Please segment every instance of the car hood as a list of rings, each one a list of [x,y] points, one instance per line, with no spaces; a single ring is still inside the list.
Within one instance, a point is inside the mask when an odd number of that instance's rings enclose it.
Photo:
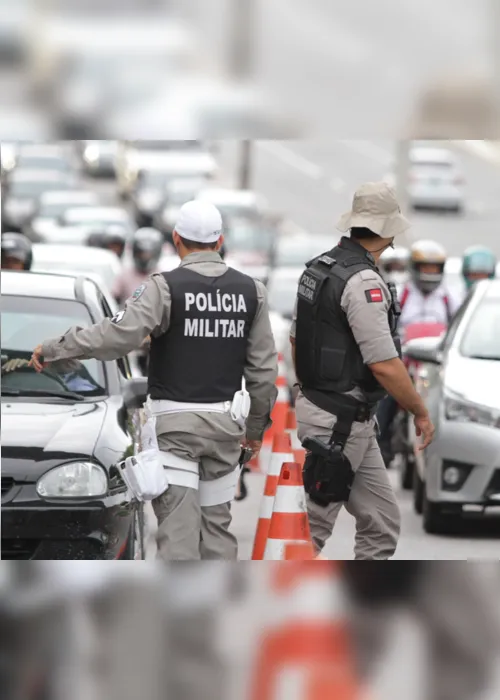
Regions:
[[[2,405],[2,426],[1,430],[2,452],[2,476],[13,476],[18,481],[36,481],[42,473],[54,466],[81,457],[87,459],[93,455],[95,446],[101,430],[106,412],[106,402],[89,403],[74,405],[66,405],[45,403],[11,402],[4,401]]]
[[[444,385],[451,392],[458,394],[470,402],[491,408],[500,410],[500,394],[498,390],[500,383],[500,361],[467,358],[457,355],[449,359],[445,372]]]

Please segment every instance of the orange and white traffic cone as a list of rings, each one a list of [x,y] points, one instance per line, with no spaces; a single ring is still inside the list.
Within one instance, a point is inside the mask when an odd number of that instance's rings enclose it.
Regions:
[[[325,700],[330,697],[339,700],[361,700],[362,690],[355,673],[354,659],[348,625],[345,616],[346,605],[340,579],[341,565],[336,562],[321,563],[297,562],[293,564],[279,564],[271,572],[273,591],[273,613],[269,617],[260,639],[254,677],[252,681],[252,700],[287,700],[291,697],[301,700]]]
[[[262,500],[254,543],[252,556],[252,560],[262,560],[264,557],[264,553],[271,522],[275,497],[282,467],[284,463],[293,461],[293,455],[289,435],[283,434],[274,438],[272,452]]]
[[[275,498],[268,536],[264,554],[264,560],[284,560],[285,546],[290,543],[301,542],[311,543],[311,539],[304,488],[302,478],[302,468],[297,462],[286,462],[282,467]]]
[[[286,432],[290,435],[292,447],[294,454],[294,461],[298,462],[302,466],[304,465],[305,457],[305,450],[298,438],[297,433],[297,427],[296,414],[294,409],[290,408],[288,409],[286,423]]]

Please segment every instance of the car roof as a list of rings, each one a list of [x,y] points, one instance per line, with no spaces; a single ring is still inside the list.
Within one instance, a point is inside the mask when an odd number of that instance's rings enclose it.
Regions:
[[[67,246],[69,245],[47,244],[33,244],[32,249],[35,264],[47,261],[62,262],[67,262],[69,269],[72,263],[71,260],[86,261],[86,260],[93,261],[97,264],[103,264],[108,263],[112,265],[118,261],[117,256],[111,251],[94,247],[75,245]]]
[[[77,206],[68,208],[66,215],[77,213],[80,213],[89,218],[96,214],[96,213],[101,216],[115,216],[117,215],[125,220],[129,220],[131,218],[129,213],[124,209],[120,207],[108,207],[104,206],[86,207],[80,207]]]
[[[255,192],[250,190],[242,190],[226,188],[208,188],[203,190],[197,195],[197,199],[213,202],[215,204],[241,204],[245,206],[262,206],[264,203],[264,198]]]
[[[434,147],[423,147],[417,146],[410,149],[410,158],[413,163],[425,162],[426,163],[447,163],[454,164],[457,160],[455,154],[446,148]]]
[[[16,168],[10,176],[8,181],[17,182],[47,180],[57,181],[56,180],[62,181],[67,179],[67,175],[56,170],[46,169],[26,169],[22,168],[18,169]]]
[[[71,300],[75,300],[75,276],[70,276],[56,275],[48,273],[24,272],[16,272],[2,270],[2,295],[34,297],[43,297],[64,299]]]
[[[76,202],[81,201],[93,201],[97,203],[99,201],[97,193],[89,190],[56,190],[42,193],[40,197],[40,202],[45,204],[56,203],[64,203],[74,201]]]

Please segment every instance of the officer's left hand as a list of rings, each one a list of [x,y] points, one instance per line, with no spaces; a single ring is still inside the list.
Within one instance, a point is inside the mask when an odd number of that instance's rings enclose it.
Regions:
[[[37,372],[41,372],[48,364],[47,362],[43,362],[41,358],[42,358],[42,346],[40,343],[34,350],[31,359],[27,365],[34,368]]]

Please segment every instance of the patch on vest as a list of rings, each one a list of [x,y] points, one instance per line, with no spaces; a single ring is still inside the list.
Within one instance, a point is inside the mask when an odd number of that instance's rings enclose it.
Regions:
[[[195,294],[187,291],[184,296],[186,313],[194,310],[205,315],[201,318],[184,318],[184,337],[225,338],[245,338],[245,318],[224,318],[223,314],[242,314],[247,312],[247,307],[244,295],[240,293],[222,293],[218,290],[214,293],[201,293]],[[210,318],[209,314],[214,314]]]
[[[302,275],[300,279],[297,293],[299,298],[308,303],[313,304],[316,302],[321,285],[321,279],[308,269]]]
[[[379,302],[383,302],[383,296],[381,288],[373,288],[375,289],[365,290],[365,296],[368,303]]]
[[[135,301],[142,295],[146,288],[146,284],[142,284],[135,290],[131,296],[131,301]]]
[[[120,323],[123,318],[125,314],[125,310],[122,310],[118,312],[111,318],[111,323],[117,324]]]

